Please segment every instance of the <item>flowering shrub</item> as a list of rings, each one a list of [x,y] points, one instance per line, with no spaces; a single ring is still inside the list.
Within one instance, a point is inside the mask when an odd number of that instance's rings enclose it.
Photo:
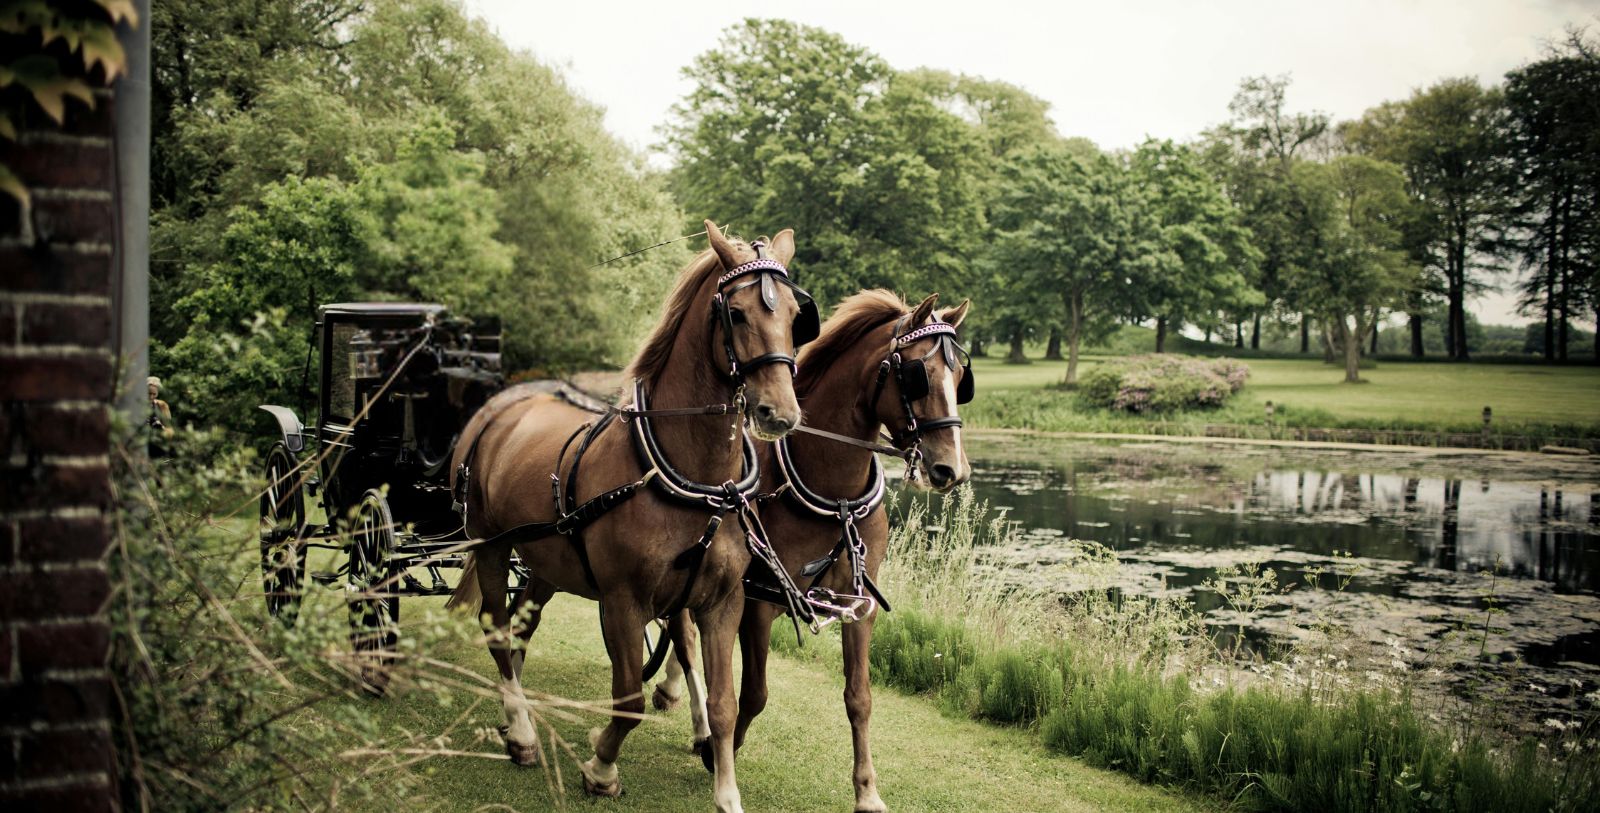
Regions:
[[[1244,386],[1250,372],[1245,364],[1233,359],[1209,359],[1167,354],[1156,354],[1126,357],[1105,362],[1086,372],[1082,377],[1080,385],[1083,396],[1089,403],[1107,408],[1131,412],[1161,411],[1174,409],[1218,406]]]

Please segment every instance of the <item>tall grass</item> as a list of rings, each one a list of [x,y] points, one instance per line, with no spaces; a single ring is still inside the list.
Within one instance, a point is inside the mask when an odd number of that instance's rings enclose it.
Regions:
[[[985,544],[1004,543],[1012,528],[966,494],[937,508],[913,504],[892,539],[882,579],[897,607],[878,619],[871,654],[875,679],[908,691],[931,694],[952,714],[1036,728],[1045,747],[1147,780],[1202,790],[1253,808],[1283,810],[1386,811],[1537,811],[1594,809],[1600,802],[1600,759],[1591,740],[1593,722],[1565,748],[1549,749],[1531,742],[1508,746],[1484,732],[1446,732],[1429,725],[1403,688],[1381,684],[1355,688],[1328,679],[1276,684],[1235,675],[1205,635],[1193,611],[1181,600],[1122,597],[1114,591],[1088,588],[1061,600],[1008,590],[979,555]],[[1116,568],[1114,556],[1084,544],[1077,571]]]

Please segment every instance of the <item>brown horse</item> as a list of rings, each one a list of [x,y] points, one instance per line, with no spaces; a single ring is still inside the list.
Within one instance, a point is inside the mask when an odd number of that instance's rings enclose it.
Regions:
[[[853,575],[850,550],[842,550],[843,519],[825,515],[843,501],[860,516],[851,518],[863,547],[862,564],[870,586],[887,551],[888,521],[880,500],[867,501],[876,481],[881,498],[881,475],[870,447],[886,425],[899,449],[919,448],[920,482],[942,492],[952,490],[971,475],[956,418],[956,405],[970,398],[972,383],[966,364],[957,366],[953,330],[966,316],[970,303],[935,314],[936,294],[912,309],[892,293],[874,289],[846,299],[824,325],[820,337],[801,354],[795,388],[805,411],[805,426],[857,439],[862,445],[850,445],[821,436],[796,432],[778,443],[762,444],[763,493],[782,497],[764,501],[761,518],[786,569],[809,587],[822,586],[836,594],[859,595],[863,590]],[[853,737],[855,810],[875,812],[887,810],[877,790],[869,739],[871,708],[869,651],[875,613],[842,627],[845,684],[844,699]],[[763,710],[767,700],[766,664],[773,622],[785,610],[771,603],[749,600],[739,630],[743,672],[734,745],[739,748],[753,719]],[[691,703],[697,707],[701,694],[692,661],[693,630],[682,615],[674,618],[671,631],[678,657],[652,699],[657,708],[671,708],[682,694],[674,687],[680,674],[688,680]],[[925,385],[897,372],[904,362],[921,361]],[[695,707],[697,752],[705,735],[702,711]],[[829,556],[836,560],[812,580],[805,575]]]
[[[450,606],[479,606],[502,683],[507,749],[520,765],[537,761],[539,748],[520,683],[527,641],[540,621],[542,607],[558,589],[600,602],[603,634],[612,664],[613,707],[621,713],[590,734],[595,756],[581,766],[586,790],[602,796],[621,793],[616,761],[621,744],[643,710],[641,676],[644,626],[653,619],[682,608],[693,612],[702,632],[712,745],[716,750],[715,804],[722,813],[742,810],[733,768],[735,707],[731,658],[743,601],[740,581],[752,558],[734,522],[708,525],[709,510],[676,502],[655,488],[675,476],[712,486],[739,481],[746,464],[740,426],[747,418],[757,437],[776,440],[798,424],[801,415],[792,387],[792,350],[804,293],[773,280],[794,253],[793,232],[785,229],[771,241],[769,256],[759,259],[757,245],[727,238],[708,220],[709,248],[681,273],[657,326],[627,370],[639,385],[630,407],[695,413],[659,421],[654,468],[641,463],[633,445],[648,420],[638,414],[607,422],[575,442],[595,416],[553,395],[511,390],[493,399],[471,420],[456,448],[455,469],[466,468],[464,495],[468,533],[488,540],[471,558]],[[516,529],[545,525],[578,514],[552,501],[552,475],[562,477],[576,505],[631,483],[637,490],[567,539],[555,534],[508,544],[489,537]],[[512,546],[532,576],[513,613],[505,600]],[[715,402],[744,405],[743,414],[707,414],[693,407]],[[700,548],[698,565],[684,566],[685,550]]]

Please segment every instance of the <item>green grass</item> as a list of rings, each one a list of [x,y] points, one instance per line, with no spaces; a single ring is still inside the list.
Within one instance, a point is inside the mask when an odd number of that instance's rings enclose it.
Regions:
[[[1215,808],[1213,803],[1141,784],[1123,775],[1086,766],[1081,761],[1049,753],[1029,731],[943,716],[931,701],[879,686],[876,690],[872,732],[881,793],[892,811],[1050,810],[1175,811]],[[852,804],[850,731],[842,703],[843,677],[819,664],[775,656],[770,664],[771,700],[739,755],[738,778],[745,807],[762,811],[850,811]],[[567,808],[624,811],[704,811],[711,807],[711,777],[688,750],[690,738],[687,708],[654,713],[627,738],[619,763],[625,795],[615,801],[589,802],[579,786],[575,764],[562,765]],[[593,603],[560,595],[550,604],[523,679],[529,690],[595,701],[609,694],[609,665],[601,642]],[[476,810],[491,806],[527,811],[556,809],[538,769],[517,769],[505,761],[447,756],[423,764],[416,809]],[[379,730],[444,731],[467,710],[465,696],[441,705],[432,694],[340,701],[365,704]],[[462,640],[433,647],[428,654],[490,678],[494,671],[486,650]],[[441,611],[439,599],[405,600],[403,623],[411,626]],[[470,726],[490,727],[499,724],[498,704],[482,701],[469,712]],[[556,722],[556,728],[570,743],[583,743],[588,726],[601,723],[596,714],[580,722]],[[498,743],[465,744],[468,748],[498,753]],[[836,645],[836,637],[808,640],[807,646]]]
[[[1450,364],[1383,361],[1361,372],[1367,384],[1342,384],[1342,369],[1311,359],[1249,359],[1251,378],[1244,389],[1224,409],[1143,417],[1079,406],[1072,395],[1052,388],[1064,379],[1066,362],[1036,360],[1029,364],[1012,366],[993,356],[973,360],[979,384],[979,398],[962,412],[973,426],[992,428],[1024,428],[1061,431],[1139,431],[1154,424],[1185,424],[1202,431],[1205,424],[1263,424],[1266,401],[1274,404],[1279,425],[1328,428],[1395,429],[1470,433],[1480,431],[1483,406],[1492,407],[1496,432],[1554,437],[1590,437],[1600,431],[1600,367],[1489,364]],[[1091,355],[1080,362],[1080,375],[1104,358]]]

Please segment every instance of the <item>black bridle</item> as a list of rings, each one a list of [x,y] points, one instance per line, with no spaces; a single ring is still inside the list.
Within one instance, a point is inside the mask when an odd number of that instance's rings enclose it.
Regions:
[[[765,243],[758,240],[750,243],[758,258],[731,268],[717,280],[717,293],[712,296],[712,315],[722,326],[724,349],[728,365],[727,374],[739,391],[743,389],[745,376],[760,367],[779,363],[787,365],[793,375],[797,369],[795,355],[779,351],[766,353],[747,360],[740,361],[733,341],[734,311],[729,304],[732,296],[742,290],[759,285],[762,303],[769,312],[776,312],[778,300],[777,284],[788,286],[800,307],[791,330],[794,347],[798,348],[815,339],[820,331],[820,317],[813,298],[789,278],[788,270],[782,263],[767,256]],[[731,284],[751,275],[755,277],[728,289]]]
[[[955,390],[957,405],[969,403],[975,394],[975,385],[967,351],[958,344],[956,327],[943,321],[935,314],[927,325],[903,333],[908,316],[896,322],[889,355],[881,361],[871,402],[875,415],[885,387],[891,375],[895,381],[904,416],[904,425],[890,428],[890,441],[907,461],[909,479],[916,479],[916,465],[921,459],[920,445],[924,434],[941,429],[962,427],[963,423],[958,415],[950,415],[918,418],[913,404],[929,396],[930,382],[926,367],[926,361],[941,351],[948,368],[953,372],[959,364],[963,372]],[[935,338],[934,346],[920,357],[906,358],[902,353],[918,341],[931,337]]]

